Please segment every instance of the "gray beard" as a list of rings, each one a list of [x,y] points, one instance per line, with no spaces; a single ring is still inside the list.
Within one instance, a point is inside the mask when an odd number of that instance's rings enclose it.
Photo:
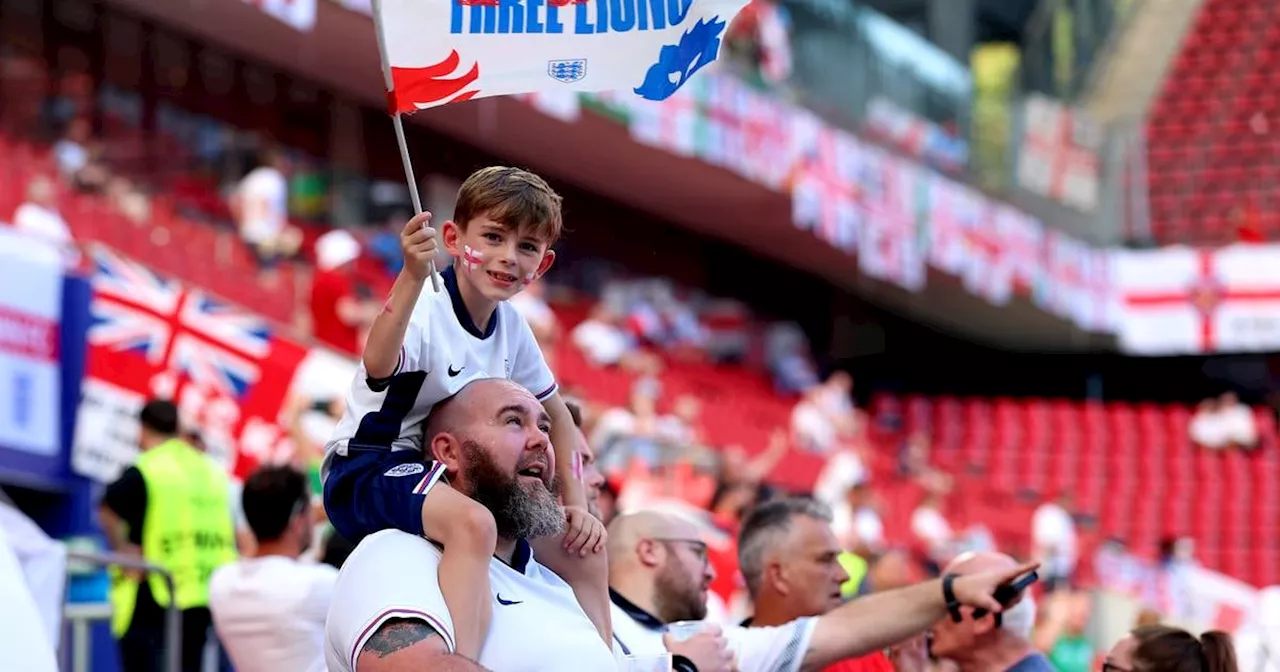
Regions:
[[[491,511],[495,520],[497,537],[508,540],[529,539],[562,534],[565,526],[565,515],[558,502],[559,481],[553,477],[550,490],[538,484],[525,488],[515,475],[502,473],[488,453],[475,441],[463,441],[463,454],[472,490],[468,495]]]

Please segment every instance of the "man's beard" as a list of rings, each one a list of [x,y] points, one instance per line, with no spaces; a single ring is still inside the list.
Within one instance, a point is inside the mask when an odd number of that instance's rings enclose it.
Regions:
[[[529,539],[560,534],[564,530],[565,516],[558,502],[559,482],[553,476],[550,489],[535,485],[527,490],[514,474],[504,474],[481,445],[473,441],[463,441],[463,457],[472,489],[470,496],[491,511],[495,519],[497,536],[503,539]]]
[[[676,565],[676,561],[669,559],[655,577],[655,605],[658,618],[664,623],[690,620],[694,621],[703,620],[707,613],[706,601],[701,590],[700,582],[691,582],[686,574]]]

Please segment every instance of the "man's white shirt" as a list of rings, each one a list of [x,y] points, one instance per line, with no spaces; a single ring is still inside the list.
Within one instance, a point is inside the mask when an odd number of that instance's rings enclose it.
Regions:
[[[262,166],[255,169],[245,176],[238,187],[238,193],[242,203],[240,230],[242,238],[251,243],[262,243],[270,241],[280,235],[288,218],[288,183],[285,177],[277,168]]]
[[[489,633],[477,662],[485,668],[505,672],[608,671],[617,669],[614,656],[580,607],[571,588],[554,573],[535,562],[527,544],[519,543],[512,566],[495,558],[490,561],[489,578],[494,601]],[[439,587],[438,571],[441,551],[428,540],[395,530],[386,530],[364,538],[344,564],[334,594],[326,630],[326,656],[330,672],[353,672],[359,652],[381,624],[391,619],[417,619],[427,624],[441,636],[449,649],[454,650],[454,626]]]
[[[739,672],[796,672],[800,669],[816,624],[815,618],[801,618],[780,626],[751,628],[733,625],[722,628],[729,650],[734,654]],[[619,605],[616,599],[612,607],[612,624],[615,642],[615,652],[620,655],[641,655],[661,653],[667,650],[662,640],[664,629],[656,619],[630,606],[625,608]]]
[[[220,639],[237,670],[241,672],[322,672],[326,669],[324,657],[324,626],[338,571],[327,565],[310,563],[280,556],[266,556],[246,559],[221,567],[213,575],[210,584],[209,608]]]
[[[421,451],[423,438],[420,426],[434,405],[460,391],[467,383],[480,378],[508,378],[528,389],[541,402],[557,391],[556,382],[526,321],[506,302],[499,303],[485,333],[475,327],[459,294],[453,267],[442,273],[444,285],[439,293],[425,289],[417,302],[406,333],[397,368],[385,389],[371,389],[363,363],[358,368],[347,396],[344,414],[326,448],[325,474],[334,453],[346,455],[348,445]],[[395,437],[382,434],[399,426]]]

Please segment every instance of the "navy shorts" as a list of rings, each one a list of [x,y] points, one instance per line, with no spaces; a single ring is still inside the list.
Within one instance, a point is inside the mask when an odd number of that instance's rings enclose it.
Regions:
[[[425,460],[420,452],[350,447],[346,456],[334,454],[324,486],[324,503],[327,514],[336,531],[353,544],[358,543],[363,537],[385,529],[396,529],[419,536],[423,534],[421,510],[427,493],[444,473],[443,465],[432,460]]]

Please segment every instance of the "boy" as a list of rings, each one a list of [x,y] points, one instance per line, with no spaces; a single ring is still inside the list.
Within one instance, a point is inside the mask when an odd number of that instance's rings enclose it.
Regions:
[[[561,231],[561,198],[539,176],[512,167],[487,167],[472,174],[459,189],[454,221],[444,222],[442,239],[455,264],[442,273],[445,292],[422,294],[438,244],[427,212],[410,219],[400,235],[405,264],[383,309],[373,323],[343,417],[326,449],[325,506],[337,531],[353,542],[381,529],[393,528],[439,541],[444,547],[439,581],[456,630],[456,653],[475,660],[482,647],[492,609],[487,570],[497,542],[493,515],[481,505],[439,481],[444,468],[423,454],[423,422],[433,406],[478,377],[507,377],[527,388],[542,402],[552,423],[550,431],[557,474],[564,491],[567,521],[563,550],[552,540],[532,540],[540,561],[564,577],[608,645],[611,641],[603,525],[587,514],[584,488],[574,476],[575,425],[527,324],[506,301],[548,271],[556,255],[550,248]]]

